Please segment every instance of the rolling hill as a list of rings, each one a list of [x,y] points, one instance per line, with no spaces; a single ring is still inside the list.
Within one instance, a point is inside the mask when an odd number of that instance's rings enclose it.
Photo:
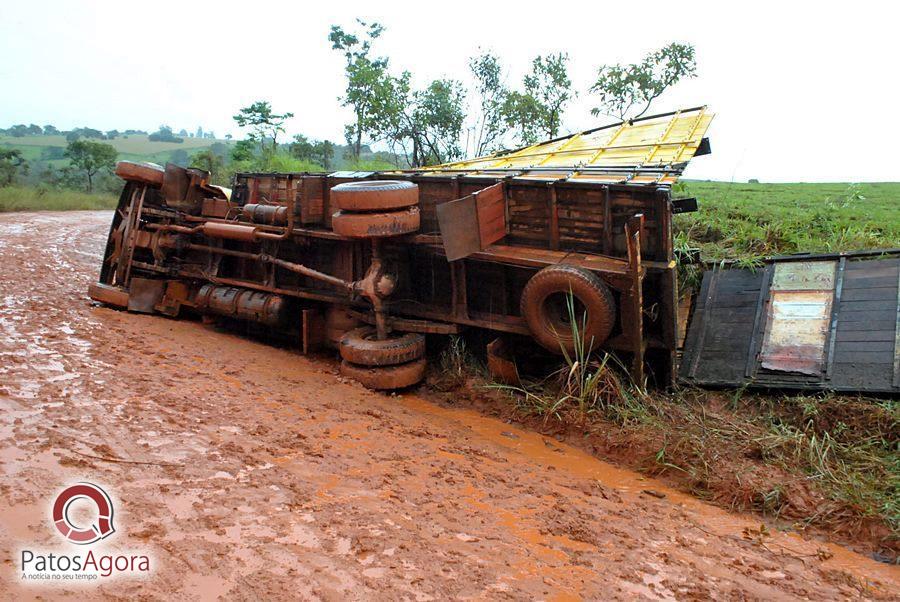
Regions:
[[[151,141],[147,135],[124,135],[111,140],[98,140],[114,146],[119,154],[118,160],[147,161],[163,164],[173,159],[173,154],[182,151],[190,155],[197,151],[210,147],[217,143],[228,144],[225,140],[197,138],[185,138],[182,143]],[[0,136],[0,146],[19,149],[29,162],[42,162],[57,166],[67,162],[61,155],[68,144],[64,135],[39,135],[22,137]]]

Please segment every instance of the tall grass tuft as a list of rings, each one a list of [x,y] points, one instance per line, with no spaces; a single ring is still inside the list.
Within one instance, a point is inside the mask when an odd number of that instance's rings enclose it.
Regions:
[[[613,356],[603,352],[593,353],[594,341],[583,336],[587,315],[581,315],[581,323],[576,315],[574,294],[569,292],[566,301],[569,323],[574,341],[574,348],[571,352],[562,345],[563,365],[544,379],[537,381],[525,381],[519,386],[494,384],[490,387],[508,391],[514,395],[520,408],[529,413],[543,416],[546,421],[552,418],[573,423],[586,423],[592,415],[599,413],[620,423],[646,419],[648,413],[642,402],[646,395],[638,387],[630,387],[615,368],[617,361]]]

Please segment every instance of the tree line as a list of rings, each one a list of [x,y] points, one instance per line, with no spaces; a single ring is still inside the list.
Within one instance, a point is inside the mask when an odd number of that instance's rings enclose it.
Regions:
[[[384,25],[357,20],[357,25],[352,31],[335,24],[327,37],[334,50],[341,53],[345,61],[346,89],[340,101],[353,112],[353,120],[345,126],[345,138],[357,157],[363,141],[385,143],[403,163],[412,167],[455,160],[469,154],[480,156],[516,146],[523,146],[559,136],[566,107],[577,94],[568,71],[569,55],[564,52],[535,56],[519,87],[506,85],[501,59],[488,50],[471,58],[468,65],[474,83],[472,107],[468,106],[468,91],[461,81],[447,78],[437,79],[418,89],[413,88],[411,71],[392,72],[389,58],[375,54],[374,44],[385,32]],[[637,63],[600,65],[597,76],[586,92],[597,100],[592,115],[608,115],[623,120],[642,116],[663,92],[684,78],[694,77],[696,73],[695,50],[691,44],[673,43],[649,53]]]
[[[122,131],[115,129],[104,131],[87,127],[74,128],[70,130],[61,130],[52,125],[41,126],[36,124],[15,124],[6,129],[0,128],[0,136],[8,136],[18,138],[29,136],[64,136],[68,142],[82,138],[106,140],[111,140],[132,135],[146,135],[150,140],[180,143],[186,138],[216,139],[215,132],[205,130],[199,125],[195,133],[189,133],[184,127],[175,135],[173,128],[167,125],[160,125],[156,131],[151,133],[145,130],[129,129]],[[226,135],[226,139],[230,139],[231,135]]]
[[[474,87],[469,91],[462,81],[450,78],[436,79],[421,87],[414,86],[410,70],[394,71],[389,58],[375,53],[375,43],[385,32],[384,25],[359,20],[352,30],[334,24],[326,39],[344,61],[345,92],[338,100],[352,111],[352,120],[343,127],[346,146],[297,134],[287,143],[278,143],[293,112],[276,112],[269,101],[260,100],[240,109],[232,118],[247,138],[226,144],[216,143],[191,155],[182,150],[172,152],[172,162],[210,171],[214,183],[227,184],[232,174],[241,171],[297,172],[341,168],[371,170],[430,165],[529,145],[561,135],[566,108],[578,94],[569,75],[569,54],[558,52],[534,57],[519,86],[508,86],[501,58],[487,50],[467,60]],[[599,65],[594,82],[583,92],[596,100],[590,113],[625,120],[644,116],[656,99],[680,80],[696,76],[695,50],[690,44],[672,43],[651,52],[636,63]],[[69,145],[64,149],[53,148],[52,159],[68,159],[69,163],[60,169],[46,168],[40,181],[72,186],[80,180],[88,191],[93,191],[98,177],[111,173],[118,154],[113,146],[100,141],[131,135],[147,135],[150,140],[181,143],[188,137],[215,139],[215,134],[200,127],[193,133],[163,125],[150,134],[142,130],[106,131],[84,128],[62,131],[51,125],[18,124],[0,132],[13,137],[40,135],[64,135]],[[29,165],[20,150],[0,148],[0,186],[14,183],[17,175],[29,173]],[[373,144],[388,150],[373,151]]]

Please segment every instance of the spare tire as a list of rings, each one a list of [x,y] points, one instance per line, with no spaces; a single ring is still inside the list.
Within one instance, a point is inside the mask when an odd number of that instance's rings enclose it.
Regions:
[[[597,275],[578,267],[566,265],[553,265],[540,270],[526,284],[521,297],[521,311],[535,340],[550,351],[562,353],[563,349],[570,354],[575,351],[575,339],[568,302],[568,294],[572,294],[574,305],[574,314],[579,334],[584,342],[585,350],[596,348],[603,344],[609,336],[615,323],[616,313],[615,302],[609,289]]]
[[[426,358],[421,358],[410,362],[393,366],[376,367],[360,366],[343,360],[340,367],[341,375],[355,379],[369,389],[382,390],[388,390],[406,388],[419,382],[424,378],[426,367]]]
[[[332,188],[330,192],[330,200],[335,207],[343,211],[380,211],[398,209],[414,206],[418,204],[419,195],[418,186],[412,182],[404,181],[386,180],[382,181],[364,181],[343,183]]]
[[[152,163],[147,162],[139,163],[128,161],[120,161],[116,163],[115,174],[119,177],[125,180],[138,182],[152,186],[158,187],[162,187],[165,171],[162,166]]]
[[[425,337],[417,333],[400,333],[396,336],[383,340],[377,339],[375,327],[364,326],[347,332],[342,338],[340,344],[340,352],[342,359],[355,364],[367,366],[390,366],[409,362],[423,357],[425,353]]]
[[[334,232],[340,235],[352,238],[370,238],[395,236],[411,233],[418,230],[420,223],[420,216],[418,208],[414,206],[404,210],[374,213],[347,213],[343,211],[336,212],[332,218],[332,227]]]

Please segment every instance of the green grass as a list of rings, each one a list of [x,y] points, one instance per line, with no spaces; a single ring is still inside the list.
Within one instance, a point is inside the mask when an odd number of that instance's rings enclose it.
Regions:
[[[701,247],[703,258],[712,260],[729,259],[747,260],[756,257],[803,252],[829,252],[900,247],[900,183],[866,183],[860,184],[830,183],[752,184],[716,182],[684,181],[676,186],[675,196],[695,196],[701,206],[698,212],[675,217],[676,247]]]
[[[77,191],[38,187],[9,186],[0,188],[0,212],[46,210],[51,211],[112,209],[117,205],[117,198],[109,194],[93,194]]]

